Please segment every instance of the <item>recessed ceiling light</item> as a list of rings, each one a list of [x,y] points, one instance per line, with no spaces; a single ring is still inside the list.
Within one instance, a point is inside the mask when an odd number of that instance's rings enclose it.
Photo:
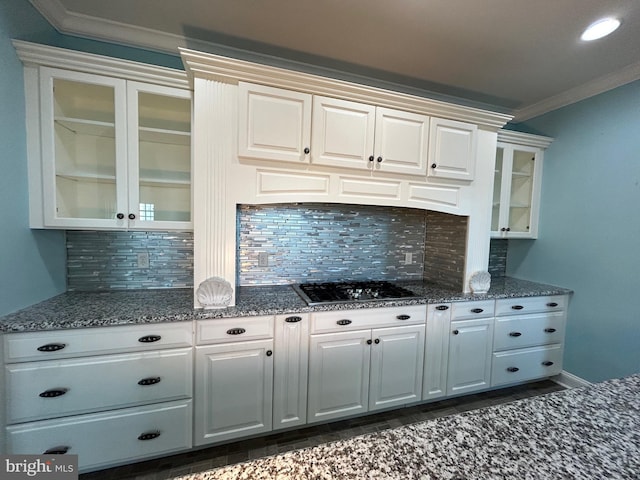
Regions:
[[[603,18],[593,23],[585,30],[581,36],[581,40],[586,41],[590,41],[598,39],[604,37],[608,35],[617,29],[620,25],[620,20],[613,18]]]

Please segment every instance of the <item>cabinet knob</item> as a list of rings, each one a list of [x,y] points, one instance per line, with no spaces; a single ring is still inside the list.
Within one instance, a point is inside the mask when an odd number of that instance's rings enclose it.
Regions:
[[[71,447],[62,445],[61,446],[57,446],[50,448],[43,452],[43,455],[50,455],[48,454],[56,455],[60,455],[65,454],[69,451]]]
[[[136,217],[136,215],[132,213],[131,212],[128,216],[128,217],[130,220],[134,220]]]
[[[120,220],[124,219],[125,215],[122,213],[117,213],[116,217]]]
[[[459,330],[456,329],[455,331],[454,329],[452,333],[455,335],[458,335],[459,334]]]
[[[551,361],[545,361],[541,363],[543,364],[541,365],[546,366],[551,366],[555,363]]]
[[[158,377],[149,377],[147,378],[142,379],[136,383],[139,385],[142,386],[147,386],[156,384],[160,382],[162,378]]]
[[[376,344],[379,344],[380,342],[380,338],[379,340],[378,338],[374,340],[375,345]]]
[[[552,333],[556,332],[556,329],[554,328],[545,328],[544,331],[546,333]]]
[[[370,339],[369,339],[365,342],[369,345],[373,344],[372,343],[372,340]]]
[[[507,227],[506,230],[508,233],[510,231],[510,227]]]
[[[380,155],[377,159],[377,162],[380,163],[384,160],[383,159]]]
[[[67,344],[61,343],[51,343],[53,344],[48,344],[37,347],[37,350],[43,352],[51,352],[60,350],[65,348]]]
[[[507,231],[506,230],[505,226],[504,228],[503,226],[500,230],[503,232]]]
[[[304,149],[304,153],[307,154],[311,153],[310,152],[310,151],[309,147],[305,147]]]
[[[509,372],[514,373],[520,370],[519,369],[518,367],[508,367],[507,370]]]
[[[514,337],[518,337],[522,335],[522,333],[520,332],[511,332],[510,331],[509,336]]]
[[[67,393],[69,389],[65,388],[60,388],[56,389],[51,389],[40,393],[39,396],[43,398],[53,398],[61,396]]]
[[[432,169],[435,169],[437,166],[436,162],[435,164],[434,162],[431,166]]]
[[[137,438],[142,441],[151,440],[157,438],[161,435],[161,431],[151,431],[153,432],[148,432],[140,434]]]
[[[374,156],[372,155],[368,158],[369,162],[373,162],[374,160]]]
[[[267,350],[266,352],[266,356],[270,357],[270,355],[271,357],[273,353],[272,350]]]

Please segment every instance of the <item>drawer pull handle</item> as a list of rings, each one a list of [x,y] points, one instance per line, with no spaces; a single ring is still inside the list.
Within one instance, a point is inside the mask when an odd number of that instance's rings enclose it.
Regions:
[[[459,334],[459,330],[456,329],[455,331],[454,329],[452,333],[455,335],[458,335]]]
[[[336,321],[337,325],[344,326],[348,325],[352,323],[352,320],[346,319],[342,319],[340,320]]]
[[[273,353],[272,350],[267,350],[266,352],[266,356],[272,356]]]
[[[43,452],[43,455],[47,455],[49,454],[56,455],[60,455],[65,454],[69,451],[71,447],[67,446],[57,446],[49,449]]]
[[[43,345],[37,348],[38,351],[45,352],[52,352],[60,350],[65,348],[67,344],[61,343],[53,343],[49,344]]]
[[[61,396],[67,393],[69,389],[63,388],[59,388],[61,389],[51,389],[40,393],[39,396],[43,398],[53,398]]]
[[[541,363],[543,364],[541,365],[546,366],[551,366],[555,363],[551,361],[545,361]]]
[[[558,306],[558,303],[554,302],[549,302],[551,303],[547,303],[546,306],[549,307],[553,308]]]
[[[402,314],[404,315],[398,315],[396,318],[399,320],[409,320],[411,318],[410,315],[406,315]]]
[[[158,377],[150,377],[148,378],[144,378],[137,382],[139,386],[147,386],[156,384],[160,382],[162,378]]]
[[[544,331],[546,333],[552,333],[556,332],[556,329],[554,328],[545,328]]]
[[[159,341],[162,337],[159,335],[148,335],[141,337],[137,340],[141,343],[151,343]]]
[[[511,332],[510,331],[509,336],[514,337],[518,337],[522,335],[522,333],[520,332]]]
[[[446,305],[440,305],[435,307],[436,309],[437,310],[444,311],[448,309],[449,307]]]
[[[296,323],[301,321],[302,319],[302,317],[298,316],[291,316],[286,318],[285,317],[285,322],[290,323]]]
[[[246,332],[246,329],[242,328],[233,328],[228,330],[225,332],[229,335],[238,335],[242,334]]]
[[[484,310],[480,308],[475,308],[470,311],[473,313],[474,313],[478,314],[483,312]]]
[[[507,370],[509,372],[514,373],[519,371],[519,368],[517,367],[508,367]]]
[[[511,308],[515,310],[522,310],[524,307],[521,305],[513,305]]]
[[[138,439],[143,441],[147,440],[151,440],[157,438],[161,435],[161,431],[152,431],[154,432],[149,432],[141,434],[137,437]]]

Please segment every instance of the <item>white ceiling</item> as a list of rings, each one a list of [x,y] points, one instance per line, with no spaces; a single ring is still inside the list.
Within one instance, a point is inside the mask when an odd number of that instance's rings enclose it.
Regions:
[[[640,0],[220,0],[31,0],[32,4],[62,33],[113,42],[176,54],[179,46],[243,57],[249,51],[350,73],[400,85],[421,89],[515,115],[517,120],[523,120],[640,78]],[[579,36],[586,26],[603,16],[617,16],[623,25],[609,37],[589,43],[580,41]]]

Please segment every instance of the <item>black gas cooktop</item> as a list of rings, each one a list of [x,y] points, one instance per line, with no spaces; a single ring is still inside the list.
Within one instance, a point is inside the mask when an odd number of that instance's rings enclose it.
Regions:
[[[412,292],[387,281],[355,281],[347,282],[305,283],[292,286],[309,306],[330,303],[341,303],[359,301],[389,300],[409,298],[416,295]]]

